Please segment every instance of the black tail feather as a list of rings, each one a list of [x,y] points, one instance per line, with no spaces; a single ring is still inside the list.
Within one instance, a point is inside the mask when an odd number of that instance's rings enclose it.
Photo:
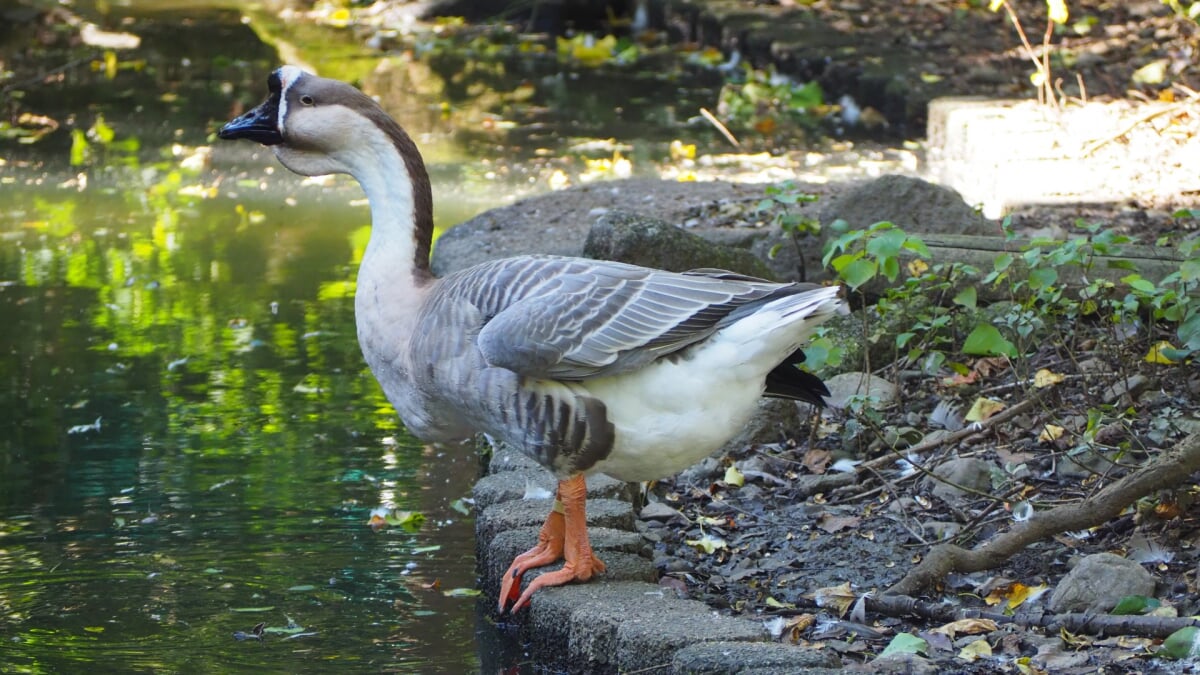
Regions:
[[[821,407],[825,406],[824,397],[831,393],[820,378],[797,367],[806,360],[802,350],[797,350],[767,374],[765,396],[808,402]]]

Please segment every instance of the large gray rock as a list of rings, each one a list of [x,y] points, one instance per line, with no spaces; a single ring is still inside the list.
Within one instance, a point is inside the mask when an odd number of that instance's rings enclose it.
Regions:
[[[774,274],[768,266],[748,251],[711,242],[668,222],[623,211],[609,211],[596,220],[590,230],[583,248],[584,257],[602,260],[609,260],[678,272],[701,268],[712,268],[728,270],[760,278],[771,278]]]
[[[879,221],[889,221],[908,232],[950,234],[997,235],[1000,231],[998,226],[965,202],[959,193],[952,189],[909,176],[888,175],[862,184],[835,197],[821,211],[820,220],[825,226],[837,219],[845,220],[852,229],[864,229]]]
[[[1156,583],[1154,577],[1136,562],[1110,553],[1100,553],[1085,557],[1060,581],[1049,601],[1049,608],[1055,612],[1106,612],[1112,609],[1122,597],[1129,595],[1153,596]]]
[[[996,468],[992,463],[976,458],[955,458],[940,464],[932,470],[935,477],[926,477],[922,483],[936,496],[948,502],[968,501],[979,497],[973,491],[990,493],[992,486],[991,479],[992,471]]]
[[[701,237],[714,244],[753,254],[770,272],[757,264],[746,273],[780,279],[797,280],[802,268],[808,281],[819,281],[829,278],[820,265],[823,236],[804,237],[797,243],[756,209],[766,192],[763,186],[719,182],[681,182],[646,179],[632,179],[587,184],[521,200],[511,205],[489,210],[452,228],[440,237],[432,253],[431,269],[440,276],[489,260],[525,254],[582,256],[585,240],[595,221],[611,211],[632,212],[645,219],[661,221]],[[827,199],[836,186],[797,184],[794,188]],[[650,267],[664,267],[664,263],[645,261]]]
[[[854,396],[872,396],[876,398],[876,407],[884,407],[891,404],[898,396],[897,387],[890,381],[868,373],[851,372],[839,374],[826,380],[825,383],[830,392],[830,396],[825,397],[830,408],[841,409],[846,407],[850,398]]]

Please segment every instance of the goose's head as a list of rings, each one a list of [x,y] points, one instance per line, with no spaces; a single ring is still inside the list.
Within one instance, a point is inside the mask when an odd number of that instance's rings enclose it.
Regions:
[[[401,242],[412,250],[400,257],[409,259],[420,275],[428,276],[428,258],[433,228],[432,196],[429,178],[420,154],[412,139],[374,100],[349,84],[312,75],[295,66],[283,66],[269,75],[269,95],[264,102],[225,125],[217,135],[226,140],[247,139],[269,146],[282,164],[295,173],[308,176],[344,173],[354,176],[362,186],[372,207],[374,242],[378,231],[386,232],[382,239]]]
[[[264,102],[225,125],[217,135],[224,140],[246,139],[270,146],[281,163],[293,172],[308,176],[344,173],[358,175],[361,168],[379,161],[379,155],[398,151],[416,153],[416,148],[395,122],[369,97],[353,86],[340,81],[318,77],[295,66],[283,66],[273,72],[268,79],[269,95]]]

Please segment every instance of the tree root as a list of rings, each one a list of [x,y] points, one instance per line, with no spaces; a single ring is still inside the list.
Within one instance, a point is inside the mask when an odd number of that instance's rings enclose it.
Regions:
[[[1193,433],[1181,441],[1176,449],[1150,461],[1140,469],[1109,485],[1085,500],[1036,513],[1027,521],[1017,524],[1007,531],[969,550],[952,544],[942,544],[934,547],[926,557],[902,579],[886,591],[888,595],[912,596],[933,587],[951,573],[971,573],[999,566],[1031,544],[1066,531],[1082,530],[1099,525],[1114,517],[1139,498],[1158,490],[1173,486],[1183,481],[1200,468],[1200,433]]]
[[[946,623],[962,619],[975,618],[993,620],[997,625],[1012,624],[1022,627],[1039,627],[1054,631],[1064,629],[1073,633],[1100,635],[1132,635],[1151,638],[1164,638],[1182,628],[1189,626],[1200,626],[1200,619],[1191,617],[1119,616],[1085,613],[1046,613],[1039,606],[1022,610],[1011,616],[996,612],[967,608],[959,608],[902,595],[886,595],[867,598],[867,611],[888,616],[914,616]]]

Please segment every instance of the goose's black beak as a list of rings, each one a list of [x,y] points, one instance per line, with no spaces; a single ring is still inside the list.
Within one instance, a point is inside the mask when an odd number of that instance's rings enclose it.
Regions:
[[[222,127],[218,133],[219,138],[227,140],[245,139],[255,141],[267,146],[281,144],[284,139],[278,127],[279,99],[279,93],[273,93],[268,99],[258,106],[239,116]]]

